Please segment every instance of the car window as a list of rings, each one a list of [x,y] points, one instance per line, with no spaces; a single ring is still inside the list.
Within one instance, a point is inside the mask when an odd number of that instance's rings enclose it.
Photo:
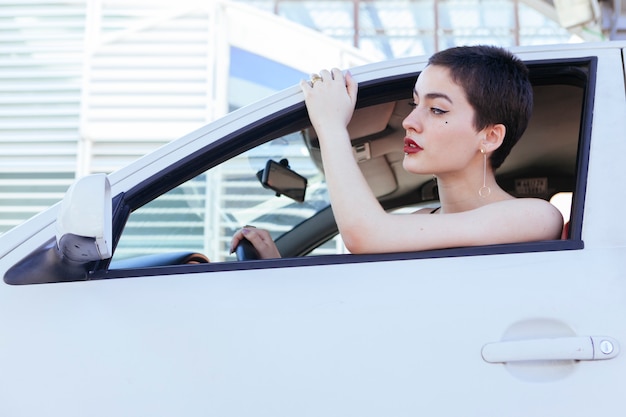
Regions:
[[[559,193],[566,197],[562,203],[552,200],[563,212],[567,223],[561,240],[444,249],[429,251],[356,255],[348,254],[338,234],[323,177],[320,149],[303,102],[274,106],[270,112],[266,106],[254,107],[191,134],[171,150],[161,150],[150,168],[159,167],[155,172],[125,186],[113,196],[112,225],[113,258],[84,263],[77,267],[65,263],[53,238],[15,265],[5,276],[5,283],[16,284],[106,279],[126,277],[347,263],[583,249],[582,224],[587,183],[597,60],[593,57],[528,62],[535,95],[533,115],[525,134],[496,174],[499,185],[514,196],[550,199]],[[402,121],[411,109],[409,102],[416,73],[361,83],[351,139],[361,171],[384,209],[411,212],[423,207],[436,206],[438,198],[436,181],[429,175],[409,175],[402,169]],[[229,252],[229,243],[235,230],[248,224],[268,229],[284,258],[257,262],[222,262],[236,259]],[[270,161],[284,161],[308,182],[304,202],[298,202],[263,187],[256,174]],[[171,267],[191,263],[205,263],[209,264],[197,268]],[[178,255],[191,254],[189,259]],[[170,157],[170,151],[180,157]]]
[[[230,240],[235,231],[245,225],[252,225],[269,230],[275,240],[298,224],[329,206],[327,188],[322,174],[311,158],[300,132],[295,132],[267,142],[235,157],[203,173],[175,188],[136,210],[131,214],[117,247],[112,265],[117,261],[140,256],[177,252],[196,252],[204,254],[213,262],[233,260],[235,256],[229,253]],[[298,202],[263,187],[257,175],[270,159],[276,161],[286,160],[292,169],[307,179],[307,188],[304,202]],[[324,246],[323,253],[328,253],[333,243]]]
[[[268,124],[268,139],[254,138],[258,145],[217,165],[133,210],[121,234],[110,268],[114,269],[119,261],[143,256],[176,252],[194,252],[206,255],[212,263],[234,260],[235,256],[229,253],[230,240],[237,229],[249,224],[269,230],[283,256],[346,254],[346,249],[337,233],[321,168],[319,145],[304,113],[285,113]],[[593,66],[593,61],[581,60],[575,63],[559,62],[539,62],[530,65],[534,85],[535,105],[533,117],[525,135],[498,172],[498,180],[505,190],[518,197],[536,197],[548,200],[559,191],[569,193],[570,199],[559,206],[568,221],[570,206],[578,206],[581,213],[584,190],[585,147],[590,133],[588,115],[591,110],[585,98],[593,94],[593,85],[587,78]],[[367,147],[367,157],[360,163],[362,171],[384,207],[389,210],[412,207],[404,211],[436,204],[437,196],[430,177],[409,179],[403,171],[401,147],[394,142],[400,134],[401,122],[411,108],[397,92],[373,90],[372,97],[367,99],[368,90],[364,87],[362,96],[376,112],[368,112],[364,105],[359,122],[365,126],[363,136],[352,138],[355,148]],[[263,187],[257,176],[268,160],[287,161],[290,167],[309,181],[304,202],[298,202]],[[372,123],[378,130],[368,130],[368,123],[380,114],[388,114],[385,123]],[[408,75],[397,90],[409,93],[414,78]],[[238,136],[243,140],[261,130],[257,126]],[[571,224],[578,237],[580,229],[580,217]],[[297,119],[294,129],[286,130],[283,124]],[[239,147],[245,148],[245,142],[239,142]],[[208,160],[215,156],[207,153]]]

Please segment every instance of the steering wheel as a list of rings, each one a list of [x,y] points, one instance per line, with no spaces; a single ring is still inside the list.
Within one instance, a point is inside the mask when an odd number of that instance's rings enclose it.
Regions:
[[[235,251],[237,260],[241,261],[256,260],[261,259],[258,252],[250,242],[246,239],[242,239],[236,247]]]

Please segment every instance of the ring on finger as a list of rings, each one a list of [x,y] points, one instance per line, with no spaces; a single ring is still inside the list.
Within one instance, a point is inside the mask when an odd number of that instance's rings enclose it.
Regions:
[[[316,74],[312,74],[311,76],[311,80],[310,82],[312,87],[317,81],[323,81],[322,77],[320,75]]]

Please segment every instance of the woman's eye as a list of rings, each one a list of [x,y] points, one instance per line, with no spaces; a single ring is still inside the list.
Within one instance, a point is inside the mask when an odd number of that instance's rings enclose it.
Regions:
[[[447,113],[448,111],[443,110],[435,107],[432,107],[431,110],[432,113],[436,115],[442,115]]]
[[[417,107],[417,103],[413,100],[412,100],[408,102],[409,106],[414,108]]]

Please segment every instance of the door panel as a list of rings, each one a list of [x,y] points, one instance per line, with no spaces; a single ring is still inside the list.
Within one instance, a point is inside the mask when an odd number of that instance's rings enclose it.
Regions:
[[[2,321],[2,334],[20,335],[0,344],[4,415],[108,416],[113,415],[329,416],[358,415],[364,416],[467,415],[571,415],[626,410],[621,390],[626,384],[624,354],[606,361],[550,362],[515,367],[484,362],[480,352],[485,344],[513,337],[540,337],[606,335],[624,343],[626,330],[621,322],[626,315],[625,286],[617,273],[624,265],[611,265],[617,250],[594,250],[570,251],[225,272],[1,288],[0,303],[1,315],[20,319]],[[594,266],[601,257],[605,267],[600,274]]]

